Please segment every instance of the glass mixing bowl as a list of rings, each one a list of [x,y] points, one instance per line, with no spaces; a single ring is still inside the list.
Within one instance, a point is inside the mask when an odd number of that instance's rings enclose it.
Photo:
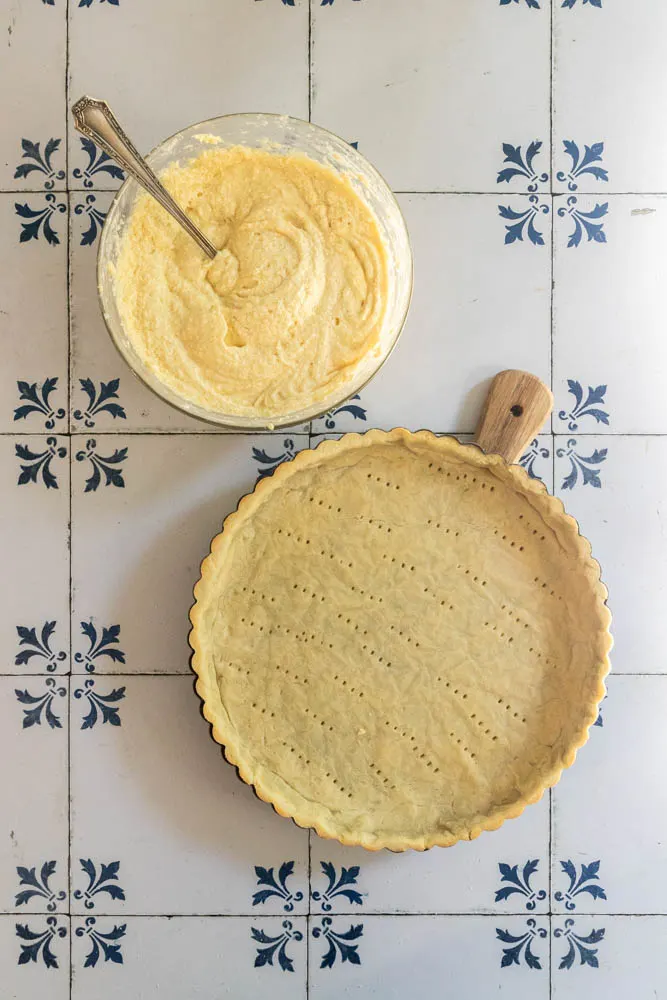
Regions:
[[[406,318],[412,293],[413,264],[411,247],[405,222],[394,195],[378,172],[353,146],[326,130],[302,120],[273,114],[249,113],[226,115],[193,125],[163,142],[147,156],[147,162],[158,175],[174,162],[185,163],[211,146],[202,143],[202,136],[212,136],[219,140],[218,149],[240,145],[265,149],[277,154],[302,153],[340,174],[346,174],[357,193],[373,211],[386,248],[388,268],[388,300],[378,347],[363,359],[343,389],[300,410],[272,416],[239,416],[204,408],[189,401],[161,382],[138,356],[124,329],[116,299],[114,268],[136,200],[142,189],[132,178],[127,179],[118,192],[107,215],[99,245],[97,275],[99,296],[104,319],[113,342],[134,373],[162,399],[187,414],[225,427],[243,430],[256,430],[304,423],[335,408],[360,390],[377,372],[397,342]]]

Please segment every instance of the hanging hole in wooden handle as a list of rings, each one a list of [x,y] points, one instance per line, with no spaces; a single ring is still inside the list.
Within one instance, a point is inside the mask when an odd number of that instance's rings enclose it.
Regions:
[[[529,373],[516,370],[506,370],[495,376],[486,399],[475,437],[476,443],[485,451],[499,454],[509,462],[516,462],[532,439],[540,430],[547,419],[553,406],[553,396],[548,387],[537,377]]]

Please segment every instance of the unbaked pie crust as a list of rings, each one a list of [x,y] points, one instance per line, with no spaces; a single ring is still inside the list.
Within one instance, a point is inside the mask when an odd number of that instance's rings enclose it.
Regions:
[[[205,716],[240,776],[280,813],[324,836],[371,849],[423,849],[473,838],[517,816],[571,765],[599,711],[611,644],[605,589],[588,543],[559,502],[521,468],[450,438],[399,430],[349,435],[302,453],[260,483],[227,519],[203,564],[191,613],[193,664]]]

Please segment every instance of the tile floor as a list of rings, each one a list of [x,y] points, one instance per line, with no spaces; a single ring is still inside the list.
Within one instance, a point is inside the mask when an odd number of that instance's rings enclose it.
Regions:
[[[6,358],[0,374],[0,539],[5,571],[0,626],[0,959],[3,997],[19,1000],[146,998],[387,998],[480,1000],[497,995],[529,1000],[667,1000],[667,797],[665,793],[667,678],[665,650],[667,444],[666,341],[667,152],[665,40],[667,14],[660,0],[201,0],[11,0],[0,11],[0,80],[6,99],[0,135],[0,330]],[[193,694],[186,639],[192,585],[212,534],[256,479],[324,435],[399,424],[469,435],[490,377],[502,367],[525,367],[551,383],[557,400],[552,421],[521,461],[561,497],[590,538],[610,589],[616,644],[609,693],[588,745],[551,795],[493,835],[426,855],[373,855],[324,841],[279,818],[238,781],[208,737]],[[95,283],[96,245],[120,172],[72,129],[67,106],[85,92],[108,98],[142,150],[197,118],[256,109],[310,118],[358,144],[396,189],[415,245],[415,298],[402,342],[377,379],[355,398],[309,427],[257,436],[218,433],[170,410],[134,379],[110,345],[98,310]]]

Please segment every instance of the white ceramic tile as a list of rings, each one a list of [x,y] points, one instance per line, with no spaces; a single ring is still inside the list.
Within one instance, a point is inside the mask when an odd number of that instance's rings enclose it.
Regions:
[[[165,403],[139,381],[114,347],[103,319],[98,298],[96,276],[97,248],[99,233],[112,198],[111,193],[75,191],[71,196],[71,323],[72,369],[71,400],[73,429],[83,431],[87,429],[124,431],[143,430],[210,430],[210,426],[188,417]]]
[[[283,920],[276,918],[252,920],[240,918],[158,918],[130,918],[122,923],[101,917],[91,924],[78,917],[72,920],[73,948],[73,1000],[86,1000],[93,995],[100,1000],[119,1000],[130,995],[147,1000],[181,1000],[185,997],[238,1000],[244,996],[257,1000],[306,1000],[306,921],[302,918]],[[105,958],[105,947],[114,948],[113,957]],[[264,940],[253,939],[253,929]],[[109,941],[103,937],[104,933],[114,935]],[[97,956],[93,965],[90,955]]]
[[[521,913],[548,912],[549,795],[538,804],[531,807],[517,820],[509,821],[498,831],[448,849],[434,849],[423,854],[412,852],[398,855],[383,851],[376,854],[313,837],[311,846],[312,912],[335,913],[358,921],[366,913]]]
[[[44,430],[66,431],[68,337],[67,332],[67,249],[65,208],[67,200],[66,194],[53,192],[45,194],[0,194],[0,339],[3,345],[3,362],[0,368],[0,430],[38,432]]]
[[[68,1000],[70,993],[69,919],[60,915],[27,915],[18,922],[14,916],[0,916],[0,966],[2,970],[2,995],[10,1000],[34,1000],[44,996],[51,1000]]]
[[[549,995],[549,958],[548,917],[433,917],[415,916],[393,917],[369,916],[362,920],[339,917],[310,918],[310,996],[323,1000],[352,996],[361,998],[381,996],[385,1000],[429,1000],[450,993],[459,1000],[479,1000],[483,997],[507,996],[517,1000],[546,1000]],[[502,967],[505,949],[515,952],[515,959],[508,958]]]
[[[4,96],[2,127],[0,131],[0,190],[39,190],[45,187],[65,188],[65,79],[66,9],[64,3],[32,2],[19,2],[12,0],[0,8],[0,37],[2,41],[2,57],[0,61],[0,90]]]
[[[193,123],[228,113],[258,111],[308,118],[308,4],[289,6],[274,0],[225,0],[185,7],[177,0],[145,0],[140,5],[124,3],[113,5],[108,2],[73,5],[70,10],[69,61],[71,98],[76,99],[84,93],[105,96],[140,151],[146,152],[167,137]],[[72,186],[83,186],[87,180],[97,188],[117,187],[118,183],[104,168],[96,171],[97,156],[92,165],[77,133],[70,131]]]
[[[189,673],[188,612],[193,601],[192,590],[199,576],[199,567],[226,515],[236,508],[239,498],[253,489],[258,476],[309,443],[306,436],[158,435],[125,437],[104,434],[94,438],[72,436],[73,470],[72,588],[74,669],[78,671],[160,673]],[[114,629],[105,640],[104,629]]]
[[[526,148],[535,140],[548,144],[549,130],[549,2],[531,10],[527,4],[459,3],[455,0],[386,0],[381,4],[340,1],[333,5],[313,5],[313,120],[358,143],[360,150],[374,162],[396,190],[495,191],[498,173],[508,165],[503,162],[503,142]],[[548,150],[546,144],[529,173],[548,171]]]
[[[72,679],[71,764],[72,812],[72,912],[155,914],[247,914],[256,915],[306,913],[308,833],[277,814],[238,778],[235,769],[225,762],[202,717],[191,677],[101,677]]]
[[[412,429],[427,428],[437,431],[473,432],[491,377],[504,368],[524,368],[550,381],[550,248],[551,234],[550,197],[540,197],[536,205],[525,195],[407,195],[399,198],[412,238],[415,257],[415,289],[409,318],[395,351],[364,392],[360,401],[368,425],[389,428],[399,424]],[[355,413],[344,410],[335,417],[335,430],[358,430],[364,425]],[[524,217],[517,221],[500,217],[500,206]],[[312,427],[319,432],[332,429],[319,420]],[[507,243],[512,225],[521,238]],[[544,246],[534,243],[531,232],[544,241]]]
[[[32,913],[67,912],[68,821],[67,782],[68,678],[31,676],[24,679],[0,676],[0,756],[5,763],[0,772],[0,842],[3,846],[0,858],[0,912],[14,912],[21,922]]]
[[[598,192],[607,187],[613,191],[666,191],[667,135],[660,124],[667,92],[663,45],[667,24],[667,10],[661,0],[643,0],[631,4],[602,0],[568,0],[567,4],[554,2],[554,147],[556,172],[571,173],[574,159],[581,170],[585,144],[604,143],[602,160],[590,160],[588,164],[608,170],[608,180],[601,180],[593,173],[575,173],[574,181],[581,190]],[[579,157],[567,156],[563,146],[564,139],[574,141],[579,149]]]
[[[663,610],[667,593],[665,574],[667,547],[663,524],[667,491],[667,440],[663,437],[580,436],[575,433],[571,436],[556,436],[556,492],[579,522],[582,533],[591,540],[594,555],[601,564],[603,579],[608,587],[615,645],[611,655],[614,670],[623,673],[666,673],[665,645],[667,638]]]
[[[554,271],[554,351],[555,431],[564,433],[569,429],[589,433],[664,433],[667,429],[667,400],[663,389],[667,375],[667,348],[663,331],[667,297],[662,264],[667,233],[667,201],[666,197],[570,195],[554,197],[555,226]]]
[[[603,707],[603,727],[593,727],[588,744],[581,750],[575,766],[564,774],[553,795],[553,872],[554,910],[574,915],[591,914],[658,914],[667,912],[667,847],[663,833],[667,816],[667,792],[663,778],[667,741],[664,721],[667,710],[667,677],[612,677],[608,680],[609,693]],[[571,870],[562,867],[571,861],[576,879],[573,889]]]
[[[667,980],[664,956],[664,944],[667,933],[667,920],[663,917],[576,917],[568,925],[564,919],[554,920],[552,955],[553,1000],[624,1000],[631,996],[655,1000],[664,997]]]
[[[69,668],[67,655],[69,646],[68,605],[69,441],[64,437],[23,435],[14,437],[3,434],[0,438],[0,549],[2,553],[4,581],[2,607],[0,611],[0,674],[20,674],[62,672]]]

